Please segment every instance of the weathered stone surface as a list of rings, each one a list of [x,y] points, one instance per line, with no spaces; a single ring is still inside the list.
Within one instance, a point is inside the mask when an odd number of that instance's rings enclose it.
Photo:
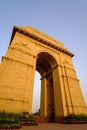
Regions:
[[[32,100],[34,84],[34,80],[35,70],[37,70],[41,75],[41,103],[40,112],[42,117],[53,118],[56,120],[60,119],[65,116],[72,114],[87,114],[87,108],[84,101],[81,91],[79,81],[76,74],[72,61],[73,54],[64,47],[63,43],[60,42],[40,31],[29,26],[25,27],[18,27],[14,26],[13,31],[10,43],[6,55],[2,57],[2,62],[0,66],[0,110],[16,112],[27,112],[31,113],[32,107]]]

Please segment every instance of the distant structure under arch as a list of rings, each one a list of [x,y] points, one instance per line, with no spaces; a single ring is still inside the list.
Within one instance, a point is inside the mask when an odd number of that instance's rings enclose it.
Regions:
[[[79,81],[76,75],[76,71],[75,70],[72,62],[72,58],[74,55],[64,47],[63,43],[62,43],[58,41],[46,34],[40,31],[29,26],[25,27],[18,27],[14,26],[10,43],[7,51],[5,56],[2,57],[2,61],[0,65],[0,111],[15,112],[27,112],[31,114],[32,106],[32,101],[34,84],[34,80],[35,70],[36,70],[40,73],[41,77],[41,100],[40,115],[43,117],[57,121],[61,119],[66,116],[73,114],[87,114],[87,108],[84,101],[81,91]]]

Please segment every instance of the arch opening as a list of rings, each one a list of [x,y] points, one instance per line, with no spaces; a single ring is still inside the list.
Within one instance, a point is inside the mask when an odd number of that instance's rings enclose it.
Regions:
[[[40,115],[43,117],[47,118],[51,121],[54,121],[55,117],[55,105],[54,96],[54,92],[53,77],[53,69],[57,64],[55,60],[49,53],[42,52],[38,54],[38,56],[36,64],[36,70],[40,73],[41,77],[41,92],[40,107]]]
[[[40,79],[41,77],[38,71],[35,71],[35,77],[34,82],[34,86],[33,99],[32,112],[33,113],[39,112],[40,108],[40,102],[41,88],[41,80]]]

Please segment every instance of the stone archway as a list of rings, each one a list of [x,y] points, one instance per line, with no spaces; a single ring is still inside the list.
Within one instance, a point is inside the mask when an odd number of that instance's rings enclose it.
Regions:
[[[53,83],[54,79],[53,74],[54,69],[58,66],[56,61],[49,53],[41,52],[43,53],[39,53],[38,56],[36,64],[36,69],[41,75],[41,103],[40,112],[41,116],[48,118],[53,120],[55,117],[55,105],[54,94],[55,96],[54,90],[55,88]]]
[[[37,70],[41,75],[41,115],[50,119],[55,119],[55,121],[57,121],[62,118],[68,115],[73,114],[87,114],[87,108],[84,101],[81,91],[79,81],[76,74],[72,61],[72,57],[75,56],[69,50],[64,47],[63,43],[62,43],[58,41],[46,34],[40,31],[29,26],[25,27],[14,27],[13,30],[11,39],[6,55],[2,57],[2,61],[0,65],[0,110],[2,111],[19,112],[27,112],[31,113],[32,107],[33,88],[34,84],[34,80],[35,70]]]

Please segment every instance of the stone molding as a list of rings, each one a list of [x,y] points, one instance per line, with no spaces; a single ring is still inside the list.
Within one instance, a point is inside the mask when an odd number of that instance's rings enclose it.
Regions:
[[[14,26],[11,39],[10,42],[10,46],[11,44],[11,43],[16,32],[16,31],[23,34],[24,35],[25,35],[34,39],[35,40],[40,42],[48,46],[50,46],[50,47],[55,49],[68,55],[72,57],[75,55],[67,50],[67,49],[59,47],[53,44],[53,42],[50,42],[43,38],[38,36],[31,32],[29,32],[24,29],[23,28]]]

